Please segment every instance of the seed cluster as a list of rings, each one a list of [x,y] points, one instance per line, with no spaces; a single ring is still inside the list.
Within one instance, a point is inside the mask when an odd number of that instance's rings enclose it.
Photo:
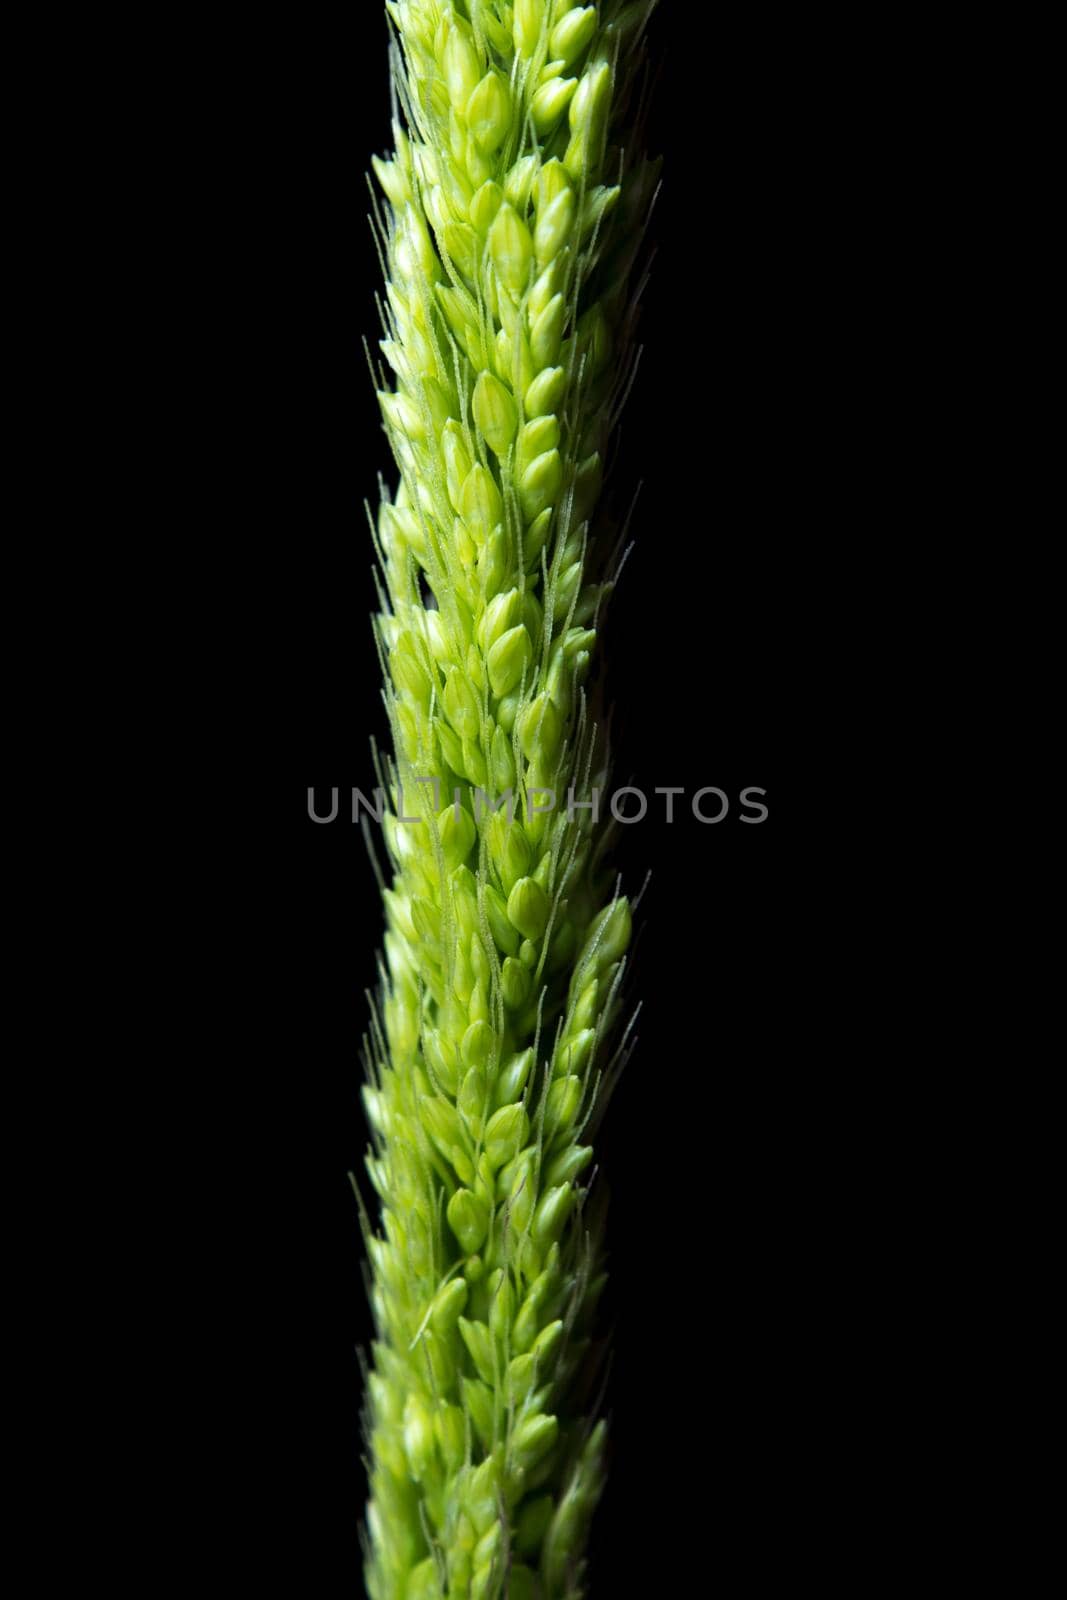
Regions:
[[[376,533],[384,581],[378,631],[394,745],[385,828],[391,859],[382,997],[369,1042],[365,1105],[375,1144],[367,1168],[382,1205],[380,1229],[366,1222],[376,1328],[367,1417],[371,1472],[366,1578],[371,1600],[544,1600],[582,1595],[587,1524],[602,1482],[604,1430],[595,1420],[590,1331],[603,1276],[590,1192],[593,1129],[625,1051],[614,1025],[632,914],[600,869],[593,819],[579,808],[540,803],[604,781],[603,754],[584,691],[610,578],[603,536],[590,537],[608,439],[631,374],[636,265],[657,176],[638,156],[637,71],[651,3],[575,6],[563,0],[400,0],[387,6],[396,31],[394,158],[373,163],[387,202],[378,219],[387,275],[381,404],[401,483],[381,507]]]

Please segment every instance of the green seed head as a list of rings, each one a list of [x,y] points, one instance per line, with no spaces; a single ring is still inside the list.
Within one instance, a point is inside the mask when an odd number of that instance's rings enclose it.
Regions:
[[[601,1273],[600,1238],[582,1201],[594,1167],[595,1117],[609,1070],[632,913],[600,874],[590,813],[567,811],[567,791],[604,785],[605,758],[594,701],[598,609],[610,586],[614,532],[600,506],[611,419],[627,379],[635,266],[656,180],[630,118],[649,5],[618,0],[387,0],[399,47],[395,154],[372,163],[382,194],[386,270],[379,404],[400,480],[376,519],[385,601],[377,623],[393,742],[384,833],[390,856],[384,986],[374,1024],[364,1105],[373,1142],[366,1169],[382,1210],[367,1239],[377,1331],[367,1397],[371,1482],[366,1579],[370,1600],[582,1600],[587,1527],[603,1480],[603,1431],[587,1414],[589,1341]]]

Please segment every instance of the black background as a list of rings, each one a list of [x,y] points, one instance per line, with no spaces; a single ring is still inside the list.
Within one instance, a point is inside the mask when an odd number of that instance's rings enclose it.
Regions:
[[[645,356],[624,424],[615,483],[623,500],[643,480],[632,553],[604,636],[618,776],[642,786],[721,787],[734,802],[723,824],[662,823],[662,802],[622,839],[618,861],[632,890],[651,872],[629,994],[643,1003],[639,1049],[617,1096],[602,1152],[612,1194],[613,1468],[594,1539],[594,1594],[690,1595],[735,1563],[752,1579],[834,1546],[844,1421],[832,1405],[853,1335],[847,1291],[860,1245],[840,1198],[863,1139],[839,1140],[848,1080],[831,1058],[828,1018],[839,1001],[831,953],[849,930],[826,925],[822,833],[826,812],[847,797],[848,771],[825,735],[840,597],[848,589],[849,483],[862,442],[848,379],[855,351],[847,285],[854,244],[842,222],[857,175],[840,154],[840,93],[822,72],[820,41],[755,24],[746,36],[676,3],[658,18],[652,51],[662,63],[650,138],[665,160],[642,330]],[[317,1597],[360,1594],[360,1347],[369,1335],[356,1213],[347,1174],[363,1168],[359,1054],[382,919],[360,833],[345,820],[344,793],[374,787],[369,740],[386,732],[370,625],[374,594],[364,502],[392,467],[361,345],[377,338],[378,265],[366,219],[365,168],[390,145],[385,26],[371,9],[358,28],[300,22],[249,43],[222,188],[220,228],[240,246],[232,297],[235,435],[247,446],[247,487],[234,516],[247,531],[250,701],[268,704],[265,756],[245,820],[256,838],[271,917],[257,1003],[258,1052],[247,1068],[248,1120],[233,1163],[242,1209],[241,1250],[263,1268],[241,1298],[249,1329],[237,1358],[251,1404],[232,1478],[252,1495],[246,1559]],[[341,820],[318,828],[307,817],[307,787],[342,789]],[[767,823],[744,826],[737,798],[746,785],[766,789]]]

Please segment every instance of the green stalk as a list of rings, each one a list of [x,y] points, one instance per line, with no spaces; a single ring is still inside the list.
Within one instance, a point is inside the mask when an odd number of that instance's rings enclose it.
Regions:
[[[587,1196],[594,1165],[593,1133],[625,1051],[615,1029],[632,912],[600,869],[593,791],[606,785],[605,754],[585,698],[602,604],[611,586],[604,529],[594,522],[609,435],[632,370],[633,271],[655,186],[656,170],[640,158],[634,89],[645,27],[655,2],[578,7],[563,0],[399,0],[387,7],[396,30],[394,159],[373,164],[387,202],[377,221],[387,270],[382,408],[401,483],[380,509],[376,536],[385,586],[377,626],[394,746],[384,827],[392,864],[381,1003],[369,1043],[365,1104],[375,1143],[367,1168],[381,1203],[381,1233],[365,1222],[377,1335],[366,1404],[371,1477],[365,1580],[372,1600],[552,1600],[583,1595],[586,1535],[605,1472],[591,1336],[603,1278],[600,1237]]]

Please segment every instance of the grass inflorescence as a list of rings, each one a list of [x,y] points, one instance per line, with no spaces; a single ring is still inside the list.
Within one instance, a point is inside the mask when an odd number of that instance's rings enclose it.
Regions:
[[[382,412],[401,478],[395,496],[383,496],[375,532],[382,576],[378,634],[393,741],[385,829],[391,860],[381,994],[370,1033],[365,1103],[374,1143],[366,1166],[382,1206],[380,1224],[365,1220],[376,1331],[366,1410],[371,1479],[366,1574],[372,1600],[551,1600],[583,1594],[586,1533],[605,1470],[592,1335],[604,1270],[591,1190],[596,1123],[627,1048],[617,1024],[632,910],[603,869],[589,793],[604,780],[605,750],[586,700],[614,544],[597,521],[606,450],[632,371],[637,265],[657,174],[640,152],[639,71],[651,3],[574,6],[562,0],[398,0],[387,7],[394,26],[395,154],[375,164],[377,230],[386,274],[379,382]]]

